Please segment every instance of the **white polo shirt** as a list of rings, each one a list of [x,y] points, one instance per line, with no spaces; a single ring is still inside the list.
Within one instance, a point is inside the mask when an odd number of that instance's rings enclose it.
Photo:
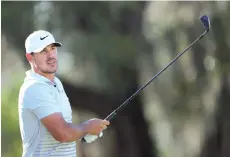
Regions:
[[[66,122],[72,123],[72,112],[68,97],[65,92],[62,84],[60,80],[55,77],[54,81],[57,87],[48,79],[42,76],[31,71],[27,71],[26,74],[27,75],[21,87],[19,94],[18,106],[19,118],[20,129],[23,146],[23,152],[22,157],[76,157],[76,142],[62,143],[53,138],[53,136],[47,130],[40,120],[45,117],[53,113],[57,112],[61,112]]]

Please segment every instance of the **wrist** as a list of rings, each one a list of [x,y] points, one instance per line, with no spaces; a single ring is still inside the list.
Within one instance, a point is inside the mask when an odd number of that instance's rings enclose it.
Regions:
[[[74,132],[75,136],[74,134],[75,138],[79,139],[85,136],[87,133],[85,130],[85,129],[84,125],[80,124],[77,125],[69,124],[72,129],[73,129],[75,133]]]
[[[88,133],[87,129],[86,124],[82,123],[81,124],[80,123],[78,127],[80,132],[81,132],[82,136],[85,136],[87,133],[88,135]]]

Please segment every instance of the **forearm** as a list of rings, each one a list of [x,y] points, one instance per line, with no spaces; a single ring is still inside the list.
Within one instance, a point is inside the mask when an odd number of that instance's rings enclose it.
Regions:
[[[106,128],[106,125],[110,124],[108,123],[110,122],[98,119],[92,119],[77,125],[71,123],[67,123],[64,119],[60,112],[49,115],[49,116],[46,117],[41,119],[41,120],[44,125],[56,140],[60,142],[70,142],[78,140],[88,134],[93,135],[98,135],[102,130]]]
[[[71,123],[67,123],[67,124],[64,130],[63,129],[62,138],[61,142],[72,142],[78,140],[87,134],[87,133],[84,128],[84,124],[80,124],[76,125]]]

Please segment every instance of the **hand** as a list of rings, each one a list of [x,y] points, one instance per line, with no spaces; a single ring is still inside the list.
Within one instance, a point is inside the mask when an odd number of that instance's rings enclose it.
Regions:
[[[95,119],[91,119],[83,123],[83,128],[85,133],[88,134],[92,135],[96,135],[98,136],[100,132],[101,132],[107,128],[107,127],[110,123],[109,121],[105,120],[98,119],[94,118]]]
[[[98,138],[98,136],[94,135],[87,134],[87,136],[86,134],[83,138],[85,139],[81,142],[90,143],[94,141]],[[103,132],[100,132],[99,137],[101,137],[103,136]]]

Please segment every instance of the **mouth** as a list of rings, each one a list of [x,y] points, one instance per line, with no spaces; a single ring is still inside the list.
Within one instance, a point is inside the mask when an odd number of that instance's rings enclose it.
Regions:
[[[46,64],[55,64],[56,62],[56,60],[51,60],[46,62],[48,63]]]

